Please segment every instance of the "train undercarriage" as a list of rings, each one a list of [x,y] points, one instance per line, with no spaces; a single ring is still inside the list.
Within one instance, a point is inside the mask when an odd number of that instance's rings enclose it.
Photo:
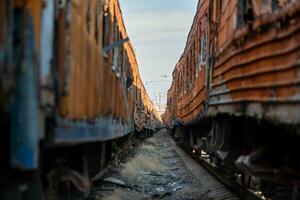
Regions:
[[[295,200],[300,199],[300,175],[299,170],[300,166],[299,143],[300,138],[291,127],[276,124],[272,124],[266,121],[259,120],[252,118],[236,117],[225,115],[221,115],[210,119],[204,119],[197,123],[186,125],[181,124],[173,128],[171,133],[178,143],[214,166],[218,171],[264,197],[268,199],[290,199]]]
[[[140,135],[147,137],[153,133],[148,130],[137,133],[133,132],[121,138],[102,142],[95,142],[91,143],[65,146],[66,145],[56,146],[49,146],[45,144],[40,144],[40,161],[38,170],[29,171],[23,172],[19,170],[13,170],[9,165],[1,166],[0,179],[0,200],[37,200],[46,199],[44,200],[71,199],[81,197],[88,197],[92,186],[103,178],[103,175],[112,167],[111,164],[114,160],[122,159],[126,154],[135,144],[136,139],[140,139]],[[1,150],[9,149],[7,143],[0,146]],[[1,157],[2,163],[10,163],[5,161],[9,157]]]

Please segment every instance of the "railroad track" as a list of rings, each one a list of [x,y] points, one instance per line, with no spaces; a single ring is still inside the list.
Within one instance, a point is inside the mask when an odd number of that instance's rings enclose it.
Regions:
[[[262,198],[257,195],[250,190],[246,188],[238,183],[234,181],[230,180],[226,177],[216,170],[216,168],[203,159],[196,156],[193,153],[186,150],[184,151],[189,154],[191,156],[203,167],[213,176],[229,189],[233,192],[237,194],[241,199],[246,200],[261,200]]]
[[[214,183],[211,183],[211,181],[208,181],[207,184],[210,184],[209,187],[212,188],[212,192],[216,194],[218,196],[223,198],[220,199],[230,199],[251,200],[262,200],[262,198],[254,193],[254,192],[248,189],[236,182],[227,178],[227,177],[223,175],[213,166],[202,158],[198,157],[191,151],[186,148],[182,147],[182,145],[177,144],[174,140],[170,138],[171,142],[176,145],[183,151],[187,154],[209,173],[209,174],[231,192],[234,194],[232,195],[231,195],[222,188]],[[214,199],[219,199],[218,197]]]

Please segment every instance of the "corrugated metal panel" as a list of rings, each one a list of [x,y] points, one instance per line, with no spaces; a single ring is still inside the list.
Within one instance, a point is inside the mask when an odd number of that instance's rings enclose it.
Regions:
[[[222,10],[218,13],[210,13],[209,16],[214,16],[207,27],[201,17],[208,7],[203,6],[205,2],[201,2],[188,38],[186,48],[173,73],[173,82],[167,98],[176,104],[168,106],[165,118],[166,122],[173,116],[186,123],[193,121],[201,116],[209,117],[224,113],[235,115],[246,115],[282,123],[300,124],[299,103],[299,72],[300,48],[299,44],[300,38],[300,19],[299,15],[300,5],[299,1],[294,1],[277,7],[270,11],[255,16],[253,23],[248,24],[244,17],[246,9],[242,3],[236,0],[232,1],[222,1]],[[198,72],[193,69],[193,59],[190,54],[197,45],[194,40],[203,34],[209,28],[208,51],[211,60],[201,67],[198,77],[191,87],[186,83]],[[202,31],[197,34],[196,30],[200,28],[200,21]],[[216,0],[212,6],[218,6]],[[215,12],[220,11],[214,7]],[[177,112],[173,112],[175,106]],[[254,29],[248,28],[252,25]],[[198,54],[193,54],[195,58]],[[216,19],[220,19],[219,23]],[[209,69],[213,69],[210,73]]]
[[[75,2],[71,4],[70,26],[70,46],[71,65],[68,71],[65,60],[68,52],[65,42],[68,37],[66,22],[67,10],[63,8],[60,12],[58,21],[60,34],[59,46],[60,54],[59,52],[60,85],[61,90],[63,92],[66,81],[70,84],[67,93],[61,93],[60,102],[60,117],[70,121],[92,123],[96,120],[110,118],[119,119],[124,123],[132,123],[133,112],[136,112],[135,118],[138,125],[142,130],[145,125],[145,112],[152,104],[139,75],[138,67],[135,54],[132,46],[130,42],[120,42],[128,37],[124,24],[118,0],[112,0],[105,6],[102,1],[90,0],[91,1]],[[134,77],[134,87],[141,91],[141,99],[138,100],[138,107],[133,108],[134,102],[133,89],[127,88],[125,83],[129,77]],[[96,25],[96,11],[97,3],[99,7],[98,12],[98,26],[99,38],[95,37]],[[104,8],[107,8],[108,13],[105,20],[103,20]],[[113,44],[119,44],[105,51],[105,57],[103,49],[105,49]],[[105,33],[103,33],[102,27],[107,28],[107,36],[103,37]],[[123,51],[126,56],[121,55]],[[108,24],[103,25],[104,22]],[[124,61],[128,58],[128,61]]]

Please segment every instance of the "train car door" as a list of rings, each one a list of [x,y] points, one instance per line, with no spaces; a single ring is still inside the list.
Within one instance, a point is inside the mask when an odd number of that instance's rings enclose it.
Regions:
[[[40,48],[36,46],[39,42],[39,37],[35,33],[39,26],[40,4],[34,4],[31,1],[28,7],[24,6],[23,2],[18,2],[21,4],[15,4],[13,11],[14,16],[13,31],[13,44],[14,51],[13,55],[14,75],[14,87],[12,97],[11,110],[11,114],[10,155],[10,162],[12,167],[21,170],[34,170],[38,168],[38,146],[40,118],[39,113],[38,91],[37,68],[37,64],[36,62],[38,53],[37,49]]]
[[[44,7],[42,14],[41,35],[40,50],[41,48],[40,59],[40,72],[41,94],[41,105],[44,106],[53,106],[54,104],[54,94],[53,87],[54,87],[53,83],[54,77],[52,72],[53,50],[54,25],[54,23],[55,1],[46,1]]]

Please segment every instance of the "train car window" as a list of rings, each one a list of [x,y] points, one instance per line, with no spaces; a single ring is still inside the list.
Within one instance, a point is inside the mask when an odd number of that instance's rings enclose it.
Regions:
[[[191,60],[190,69],[190,79],[189,77],[190,83],[190,89],[194,80],[194,55],[193,57],[194,53],[194,49],[193,46],[190,52],[190,62]]]
[[[214,0],[213,5],[213,22],[217,23],[221,21],[220,20],[222,9],[222,0]]]
[[[182,94],[182,72],[180,67],[179,76],[179,81],[178,85],[180,93],[180,97]]]
[[[222,0],[218,0],[217,11],[218,12],[217,17],[218,22],[220,22],[221,17],[222,13]]]
[[[184,81],[184,69],[182,69],[181,72],[181,89],[183,95],[184,93],[185,88]]]
[[[121,48],[120,64],[121,68],[121,76],[123,81],[123,85],[125,85],[126,81],[125,82],[126,78],[126,66],[125,64],[126,60],[125,53],[126,53],[124,48]]]
[[[200,55],[197,50],[196,52],[195,50],[195,54],[196,60],[195,58],[196,65],[195,69],[196,68],[195,76],[197,79],[198,75],[198,74],[201,69],[200,59]],[[199,44],[198,42],[198,46],[201,46]]]
[[[206,12],[205,19],[205,31],[202,37],[201,42],[201,61],[203,64],[206,63],[207,52],[207,48],[208,32],[208,15]]]
[[[102,2],[103,8],[103,24],[102,31],[103,29],[103,33],[102,37],[103,36],[102,40],[103,44],[103,47],[105,47],[109,45],[110,26],[110,16],[108,2],[107,0],[103,0]]]
[[[193,78],[193,58],[192,54],[193,52],[192,47],[189,53],[189,62],[190,60],[189,65],[189,69],[188,67],[189,71],[189,80],[188,78],[189,82],[189,90],[192,86]]]
[[[196,47],[197,49],[196,45],[197,47],[196,43],[196,39],[194,42],[193,51],[193,56],[192,54],[193,58],[193,79],[195,80],[197,76],[196,77],[197,73],[196,74],[197,71],[197,54]]]
[[[70,83],[70,78],[71,60],[71,1],[69,0],[67,0],[65,6],[66,6],[65,25],[65,41],[64,46],[65,50],[64,55],[65,53],[64,68],[64,75],[65,73],[63,89],[62,95],[68,95],[69,91]]]
[[[178,91],[179,89],[180,75],[180,74],[181,73],[177,73],[176,83],[176,87]]]
[[[99,42],[99,4],[98,0],[96,1],[95,10],[95,30],[94,35],[95,33],[95,39],[97,45]]]
[[[188,52],[187,59],[186,71],[187,83],[187,90],[189,90],[190,82],[190,70],[191,66],[190,57],[190,52]]]
[[[218,15],[217,17],[218,13],[217,11],[218,9],[218,0],[213,0],[213,15],[212,20],[215,24],[217,21]]]
[[[129,75],[129,68],[128,59],[127,55],[128,55],[127,51],[124,49],[124,77],[128,77]]]
[[[126,85],[125,85],[128,90],[130,90],[131,86],[133,85],[133,81],[134,81],[132,76],[131,75],[129,76],[125,79],[126,81]]]
[[[123,54],[124,50],[123,45],[119,47],[119,52],[120,56],[119,54],[118,65],[118,73],[121,75],[118,75],[122,78],[124,77],[123,74],[123,62],[124,58]],[[119,32],[119,40],[122,39],[121,32]]]
[[[201,66],[202,60],[201,56],[202,56],[201,52],[202,48],[202,40],[201,33],[202,23],[199,24],[198,33],[198,41],[199,47],[198,56],[197,63],[198,61],[197,66],[197,72],[201,71]],[[198,73],[197,74],[198,76]]]
[[[138,100],[140,108],[142,109],[142,94],[140,89],[139,92]]]
[[[180,71],[177,71],[177,75],[176,86],[179,96],[180,94]]]
[[[112,61],[112,70],[114,71],[116,70],[117,62],[117,48],[113,48],[112,51],[112,56],[113,54]],[[113,28],[112,26],[113,30],[113,41],[111,42],[115,42],[117,39],[116,40],[117,35],[116,37],[116,32],[117,26],[116,28],[116,23],[114,20],[113,24]]]
[[[54,105],[54,99],[50,98],[44,98],[42,97],[47,96],[48,92],[48,90],[43,88],[48,88],[55,84],[55,87],[57,82],[53,83],[55,79],[53,74],[54,68],[51,66],[56,58],[53,57],[58,54],[53,53],[54,41],[54,37],[55,33],[54,32],[55,28],[54,23],[55,25],[55,3],[57,2],[51,1],[47,1],[43,10],[42,15],[41,28],[40,59],[40,68],[41,70],[39,74],[40,76],[40,80],[42,80],[41,85],[42,89],[41,90],[41,105],[47,106],[50,105]],[[56,72],[57,68],[55,68]]]
[[[56,3],[56,7],[59,9],[64,9],[65,8],[66,2],[68,0],[58,0]]]
[[[91,4],[90,0],[86,0],[87,5],[86,14],[86,28],[88,33],[90,33],[90,29],[91,15],[91,5],[89,4]]]
[[[129,76],[127,64],[127,52],[124,48],[123,57],[123,75],[125,83],[126,84],[124,84],[126,88],[128,88],[127,85],[127,80]]]
[[[182,96],[183,88],[183,81],[182,74],[182,70],[180,70],[180,92]]]
[[[128,72],[127,76],[126,87],[129,91],[130,92],[134,91],[133,90],[132,87],[133,89],[134,79],[133,72],[131,68],[131,65],[127,56],[126,55],[127,61],[127,66]]]
[[[283,7],[289,3],[297,1],[295,0],[266,0],[262,1],[252,0],[247,0],[246,2],[246,6],[251,4],[251,8],[253,12],[252,14],[256,17],[258,17],[265,14],[269,14]],[[247,12],[246,13],[247,15]]]
[[[252,9],[252,4],[251,0],[246,0],[238,2],[238,6],[237,27],[238,28],[242,27],[245,23],[248,24],[252,24],[254,19],[253,8]]]
[[[118,47],[118,52],[119,54],[117,60],[117,69],[116,73],[117,72],[116,74],[118,78],[121,78],[122,76],[122,62],[123,54],[122,56],[123,50],[122,46],[120,47]]]
[[[206,41],[205,36],[206,35],[202,36],[201,41],[201,62],[202,64],[205,63],[206,59],[206,43],[205,39]]]
[[[126,88],[128,88],[127,85],[127,80],[129,76],[128,64],[126,63],[128,62],[127,59],[127,52],[124,48],[123,57],[124,57],[123,60],[123,73],[124,81]],[[131,86],[132,82],[131,83],[129,87]]]
[[[188,80],[188,63],[185,63],[185,68],[184,66],[186,74],[185,79],[185,93],[187,93],[188,89],[188,83],[189,85]]]
[[[205,60],[206,62],[207,52],[208,47],[209,33],[209,23],[210,25],[209,17],[208,13],[206,13],[205,18],[206,22],[205,23]]]
[[[113,62],[112,69],[115,71],[118,78],[120,77],[119,68],[119,63],[120,51],[120,47],[115,47],[113,50]],[[115,17],[114,30],[114,42],[117,42],[119,39],[119,28],[116,22],[116,18]]]
[[[191,86],[193,79],[192,81],[193,77],[192,79],[193,75],[192,73],[193,71],[193,55],[192,57],[193,53],[193,49],[192,47],[189,53],[190,60],[189,71],[189,88],[190,90]]]

